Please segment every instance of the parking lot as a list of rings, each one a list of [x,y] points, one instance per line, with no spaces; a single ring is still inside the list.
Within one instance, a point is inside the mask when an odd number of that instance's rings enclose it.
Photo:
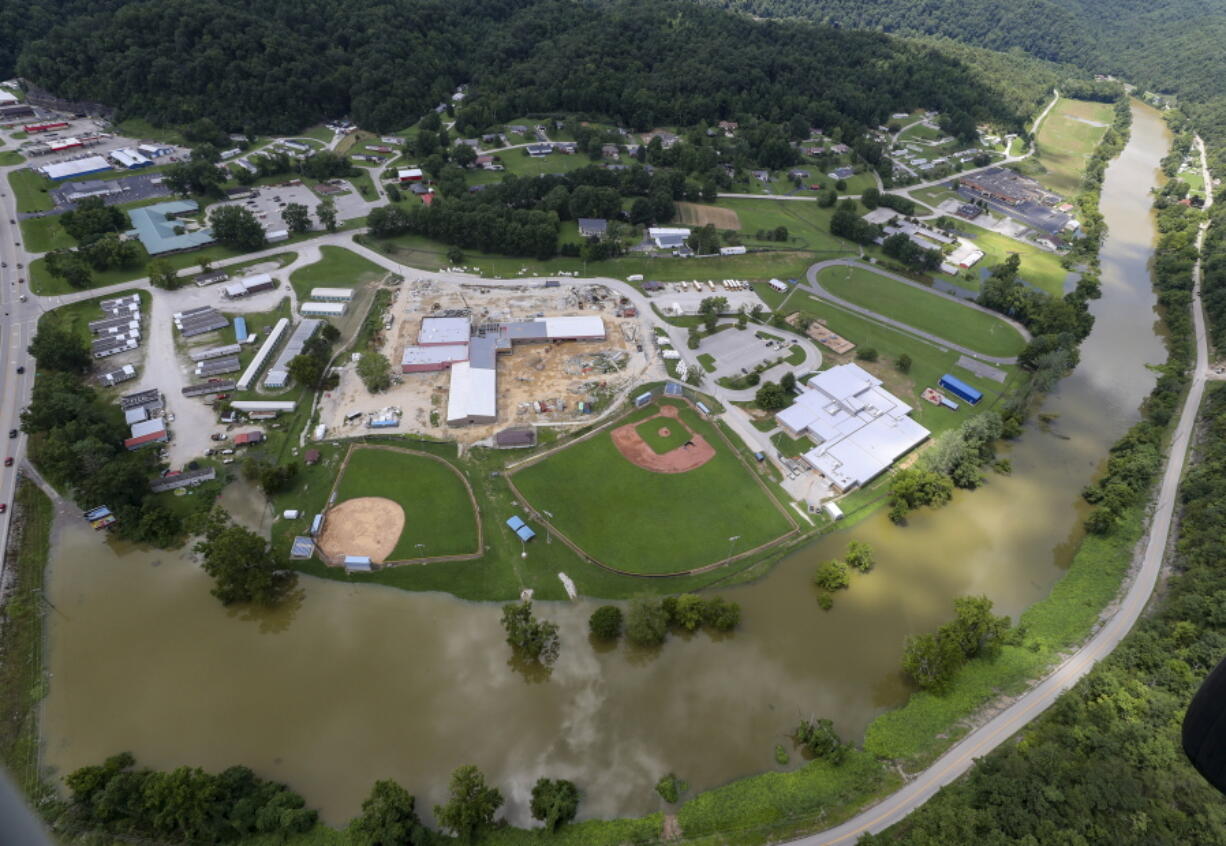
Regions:
[[[308,209],[312,230],[322,230],[316,215],[316,209],[323,198],[306,186],[300,183],[265,186],[253,189],[254,196],[246,199],[225,201],[209,207],[214,208],[230,205],[240,206],[252,212],[264,226],[266,233],[287,228],[281,213],[291,203],[301,204]],[[346,194],[332,195],[337,209],[337,218],[340,222],[367,214],[367,202],[352,191]]]
[[[760,363],[787,355],[790,344],[757,337],[754,329],[739,330],[735,328],[729,328],[703,339],[698,350],[699,354],[709,354],[715,359],[716,370],[712,375],[716,378],[727,376],[736,376],[752,370]]]
[[[109,188],[119,190],[99,195],[106,205],[129,203],[147,199],[167,196],[171,194],[164,184],[162,174],[136,171],[132,175],[108,180],[92,180],[87,177],[67,182],[47,192],[56,204],[56,208],[48,212],[21,215],[24,217],[32,217],[47,214],[57,214],[74,208],[77,203],[68,198],[75,194],[93,194],[93,187],[104,185]]]
[[[713,292],[704,284],[701,292],[695,292],[692,282],[684,292],[678,283],[666,283],[664,291],[648,293],[666,313],[677,313],[675,306],[679,307],[681,314],[698,314],[702,301],[707,298],[722,297],[728,301],[728,312],[736,312],[743,306],[748,313],[757,305],[769,311],[769,307],[761,300],[753,290],[727,290],[717,281]]]

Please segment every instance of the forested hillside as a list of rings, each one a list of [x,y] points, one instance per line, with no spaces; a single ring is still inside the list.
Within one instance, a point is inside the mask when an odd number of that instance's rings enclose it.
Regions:
[[[1214,140],[1214,148],[1226,146],[1226,49],[1226,0],[1068,0],[1058,3],[1051,0],[702,0],[709,3],[759,17],[802,19],[844,28],[868,28],[901,35],[953,40],[997,50],[1019,49],[1041,59],[1078,65],[1086,72],[1120,74],[1143,89],[1177,94],[1202,133]]]
[[[6,0],[0,21],[12,21],[32,5],[32,14],[1,34],[0,56],[14,57],[18,72],[65,97],[96,100],[159,123],[175,124],[208,115],[228,130],[293,131],[323,118],[350,114],[360,125],[377,130],[401,130],[449,95],[458,83],[472,83],[474,96],[465,106],[485,108],[491,122],[541,112],[605,115],[641,129],[732,117],[757,117],[780,123],[799,116],[825,128],[847,122],[876,125],[893,111],[920,107],[1015,126],[1021,116],[958,61],[928,47],[865,32],[846,32],[803,24],[749,21],[746,17],[684,2],[633,0],[589,4],[568,0],[315,0],[305,3],[278,0],[146,0],[82,4],[74,0]]]

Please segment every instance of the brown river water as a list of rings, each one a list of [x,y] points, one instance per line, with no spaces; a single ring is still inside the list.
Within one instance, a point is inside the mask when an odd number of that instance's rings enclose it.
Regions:
[[[43,714],[46,763],[62,773],[128,749],[144,764],[165,769],[186,763],[214,770],[239,763],[288,783],[335,824],[354,816],[375,779],[395,777],[428,809],[442,798],[451,769],[475,762],[508,797],[508,818],[526,824],[530,787],[540,775],[571,778],[584,790],[583,817],[634,815],[657,809],[653,783],[670,769],[699,790],[774,767],[773,749],[802,716],[829,715],[845,737],[859,738],[872,717],[903,702],[909,691],[898,670],[904,637],[945,621],[953,595],[984,593],[1011,616],[1047,594],[1074,551],[1083,514],[1079,491],[1101,465],[1107,448],[1138,416],[1138,406],[1155,381],[1147,366],[1164,360],[1147,268],[1155,235],[1147,197],[1170,139],[1157,111],[1135,106],[1131,142],[1107,172],[1102,206],[1111,231],[1102,253],[1104,296],[1092,305],[1097,321],[1076,371],[1045,401],[1043,412],[1056,415],[1050,426],[1034,422],[1006,451],[1015,471],[897,529],[881,513],[795,553],[759,582],[726,592],[743,606],[743,626],[732,637],[672,637],[659,652],[591,648],[585,622],[596,602],[540,604],[538,608],[561,625],[563,650],[549,681],[528,681],[509,666],[497,605],[465,602],[443,595],[302,579],[299,600],[273,613],[225,609],[209,593],[209,579],[183,555],[103,543],[77,519],[60,524],[50,574],[49,666],[53,675]],[[819,611],[810,578],[817,562],[840,555],[852,538],[871,542],[878,562],[874,572],[838,596],[833,612]],[[256,515],[261,503],[250,491],[233,485],[225,500]]]

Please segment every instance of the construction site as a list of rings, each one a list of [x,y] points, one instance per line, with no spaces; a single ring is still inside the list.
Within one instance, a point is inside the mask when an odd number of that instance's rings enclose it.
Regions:
[[[394,291],[379,350],[394,366],[393,384],[388,391],[372,396],[362,384],[353,362],[343,369],[338,388],[321,398],[319,420],[331,437],[357,436],[373,430],[423,434],[471,445],[491,439],[494,433],[510,426],[583,425],[633,385],[665,375],[661,365],[649,366],[650,353],[643,350],[644,325],[634,307],[604,286],[548,283],[541,281],[494,285],[479,283],[443,285],[428,279],[409,279]],[[422,336],[424,325],[471,326],[472,367],[476,373],[479,346],[490,347],[491,398],[496,396],[496,406],[457,422],[454,368],[469,370],[467,337],[457,337],[451,346]],[[562,339],[553,334],[511,347],[498,333],[527,326],[582,321],[602,324],[601,338]],[[427,364],[412,364],[406,350],[430,353]],[[453,357],[447,357],[451,349],[461,350]]]

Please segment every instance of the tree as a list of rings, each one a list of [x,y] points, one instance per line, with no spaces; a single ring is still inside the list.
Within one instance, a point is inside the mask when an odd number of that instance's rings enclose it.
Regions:
[[[870,210],[876,209],[880,205],[881,195],[880,189],[871,186],[863,190],[860,200],[865,207]]]
[[[705,615],[705,601],[696,594],[681,594],[676,599],[675,609],[670,616],[675,624],[687,631],[693,632],[703,623]]]
[[[825,759],[836,765],[840,764],[845,757],[846,747],[835,732],[831,720],[825,718],[816,720],[802,720],[793,735],[796,742],[815,758]]]
[[[334,343],[341,338],[341,332],[336,326],[329,322],[325,322],[320,329],[320,337],[330,344]]]
[[[868,572],[874,566],[875,560],[871,546],[863,541],[854,540],[849,543],[846,559],[847,565],[863,573]]]
[[[874,362],[878,360],[879,354],[876,348],[872,347],[860,347],[857,351],[857,359],[863,361]]]
[[[444,828],[453,831],[462,842],[471,843],[476,836],[493,823],[494,816],[505,800],[499,790],[487,786],[484,777],[475,765],[465,765],[452,772],[450,787],[450,798],[446,805],[435,806],[434,813],[437,821]]]
[[[318,385],[323,373],[325,363],[314,356],[301,354],[292,358],[288,364],[288,371],[291,378],[297,383],[305,387],[312,388]]]
[[[472,147],[465,144],[462,144],[455,147],[452,152],[452,159],[459,167],[468,168],[476,161],[477,153]]]
[[[626,619],[626,636],[632,642],[641,646],[654,646],[663,643],[667,635],[668,617],[660,600],[652,597],[636,597],[631,603]]]
[[[213,210],[210,216],[210,223],[214,238],[223,245],[233,249],[247,251],[259,249],[265,245],[266,241],[263,227],[255,216],[245,207],[230,205],[219,207]]]
[[[507,641],[517,653],[529,660],[549,667],[557,660],[560,644],[557,625],[549,621],[538,621],[533,614],[531,601],[525,600],[517,604],[512,602],[502,607],[502,624],[507,635]]]
[[[308,232],[311,227],[310,213],[305,205],[298,203],[289,203],[282,211],[281,216],[291,233],[296,234]]]
[[[63,279],[72,287],[80,289],[89,287],[92,282],[92,274],[90,268],[83,255],[76,251],[61,247],[46,254],[45,261],[47,271],[54,277]]]
[[[589,618],[589,630],[591,635],[597,638],[607,640],[615,640],[621,635],[623,627],[623,614],[619,607],[607,605],[597,609]]]
[[[901,353],[897,358],[895,362],[896,369],[904,374],[909,373],[912,365],[912,360],[909,354],[905,353]]]
[[[838,560],[829,560],[818,566],[814,579],[816,584],[825,590],[831,592],[849,587],[850,581],[849,570],[846,564]]]
[[[396,203],[402,201],[402,195],[400,189],[394,184],[388,184],[386,187],[386,192],[389,202]]]
[[[167,259],[158,258],[150,261],[147,268],[150,284],[155,287],[167,290],[174,290],[181,286],[182,282],[176,270]]]
[[[953,678],[962,663],[962,658],[956,645],[950,640],[942,637],[938,634],[922,634],[908,637],[905,644],[902,665],[904,671],[923,689],[938,692],[943,691]]]
[[[195,551],[203,556],[203,568],[216,582],[212,593],[226,605],[238,602],[252,602],[263,605],[276,605],[296,583],[296,576],[292,571],[285,569],[262,538],[244,527],[233,524],[226,513],[216,508],[210,515],[203,540],[195,545]]]
[[[688,784],[680,779],[674,774],[670,772],[662,777],[657,783],[656,788],[657,793],[667,802],[674,805],[688,789]]]
[[[58,324],[47,321],[40,321],[40,325],[26,350],[35,360],[39,368],[70,373],[82,374],[89,370],[91,358],[88,348],[83,340],[74,332]]]
[[[554,832],[562,825],[571,821],[576,816],[580,797],[579,791],[573,783],[565,779],[552,780],[541,777],[535,784],[532,791],[530,808],[533,818],[544,823],[547,831]]]
[[[704,623],[719,632],[729,632],[736,628],[739,624],[741,616],[741,608],[739,604],[720,597],[715,597],[707,601],[704,611]]]
[[[335,232],[337,229],[337,220],[335,202],[330,198],[326,198],[318,204],[316,210],[316,215],[322,225],[326,228],[328,232]]]
[[[785,391],[789,393],[793,392],[796,382],[796,378],[794,373],[790,371],[784,373],[780,380],[780,387]]]
[[[765,411],[777,411],[787,407],[789,403],[788,395],[779,384],[772,382],[765,382],[758,390],[755,395],[755,402],[759,408]]]
[[[357,365],[357,372],[367,389],[372,393],[379,393],[389,388],[391,384],[390,363],[386,357],[376,352],[368,352],[363,354]]]
[[[415,798],[394,780],[379,780],[374,783],[370,796],[363,802],[361,815],[350,824],[349,833],[361,846],[423,846],[431,841],[429,833],[421,823],[415,811]]]

